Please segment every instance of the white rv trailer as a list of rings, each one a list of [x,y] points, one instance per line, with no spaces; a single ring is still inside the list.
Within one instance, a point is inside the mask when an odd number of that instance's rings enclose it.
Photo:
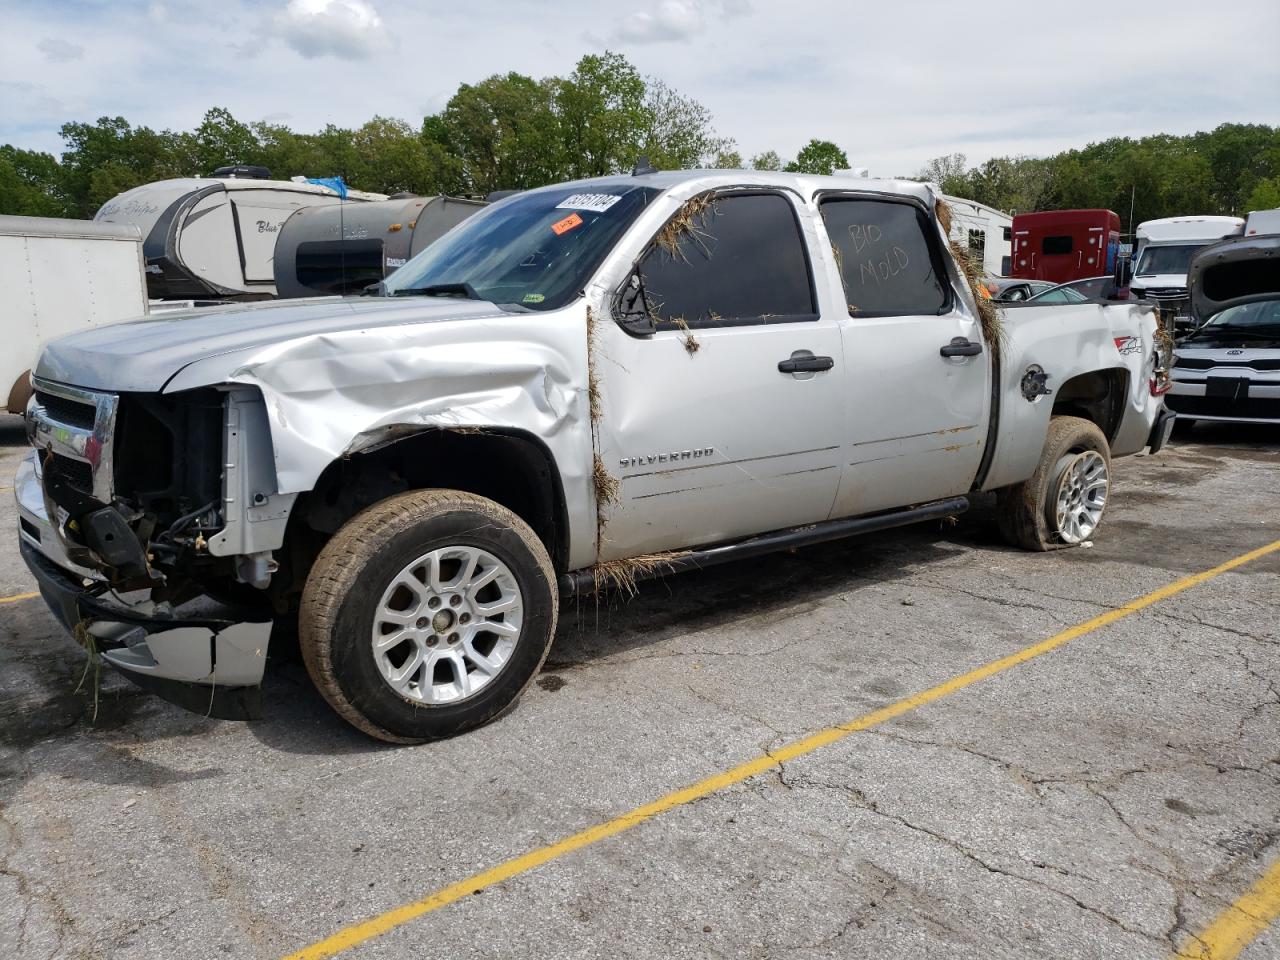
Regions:
[[[5,409],[12,413],[23,413],[30,393],[29,373],[44,342],[91,327],[147,314],[148,306],[143,270],[141,233],[134,225],[35,217],[0,216],[0,332],[6,347],[0,358],[0,390],[6,391]]]
[[[1267,210],[1253,211],[1248,214],[1245,229],[1245,236],[1268,235],[1280,234],[1280,208]]]
[[[962,250],[968,250],[972,259],[981,261],[985,274],[992,276],[1007,276],[1010,272],[1012,217],[1004,212],[974,201],[958,197],[944,196],[952,213],[950,239],[958,244]]]
[[[1192,322],[1187,286],[1188,267],[1195,252],[1224,238],[1242,234],[1246,224],[1242,218],[1229,216],[1183,216],[1146,221],[1137,225],[1135,265],[1130,291],[1137,298],[1155,301],[1163,311],[1172,315],[1174,327],[1179,330],[1189,327]]]
[[[246,168],[257,173],[248,177],[184,178],[153,182],[121,194],[104,204],[95,217],[97,223],[133,224],[141,231],[149,295],[156,299],[265,299],[275,297],[274,248],[282,223],[300,207],[383,200],[385,195],[347,189],[346,200],[330,187],[306,182],[269,180],[261,168]]]

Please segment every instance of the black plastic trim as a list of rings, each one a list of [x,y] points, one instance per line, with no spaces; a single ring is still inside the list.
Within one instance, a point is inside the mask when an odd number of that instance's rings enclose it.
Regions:
[[[918,506],[876,515],[842,519],[787,529],[725,544],[693,550],[656,565],[647,571],[635,570],[635,579],[644,579],[746,559],[785,549],[814,544],[951,516],[966,512],[971,504],[966,497],[955,497]],[[591,567],[565,573],[560,579],[561,593],[569,595],[592,592],[596,589],[596,579]]]

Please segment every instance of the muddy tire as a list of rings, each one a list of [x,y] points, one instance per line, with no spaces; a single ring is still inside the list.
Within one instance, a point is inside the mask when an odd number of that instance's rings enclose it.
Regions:
[[[415,743],[450,736],[480,726],[513,707],[542,664],[554,635],[558,611],[556,579],[545,547],[528,525],[511,511],[485,498],[454,490],[422,490],[398,495],[372,506],[347,522],[321,551],[306,581],[299,613],[299,643],[306,668],[320,693],[341,716],[368,735],[390,742]]]
[[[1092,538],[1102,518],[1110,491],[1111,458],[1107,438],[1093,422],[1078,417],[1056,416],[1051,419],[1043,452],[1035,473],[1024,482],[998,491],[996,517],[1002,535],[1009,544],[1033,551],[1043,551],[1076,545]]]

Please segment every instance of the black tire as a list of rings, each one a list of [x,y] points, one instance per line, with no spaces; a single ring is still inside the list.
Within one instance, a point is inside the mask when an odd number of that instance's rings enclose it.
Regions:
[[[558,617],[558,595],[555,575],[545,546],[523,520],[499,504],[466,492],[436,489],[408,492],[375,504],[347,522],[322,550],[307,578],[299,613],[299,644],[308,672],[323,697],[346,720],[369,735],[388,742],[415,743],[451,736],[487,723],[512,707],[537,673],[550,648]],[[381,675],[372,648],[375,613],[395,577],[410,563],[432,551],[451,545],[483,549],[506,565],[519,588],[523,609],[518,637],[505,665],[477,692],[456,703],[425,704],[401,694]]]
[[[1070,546],[1057,530],[1054,515],[1054,495],[1063,471],[1063,460],[1071,455],[1091,451],[1098,453],[1104,459],[1109,476],[1111,465],[1109,445],[1105,436],[1093,422],[1074,416],[1055,416],[1051,420],[1041,458],[1035,472],[1025,482],[998,490],[996,517],[1002,535],[1009,544],[1033,551],[1045,551]]]

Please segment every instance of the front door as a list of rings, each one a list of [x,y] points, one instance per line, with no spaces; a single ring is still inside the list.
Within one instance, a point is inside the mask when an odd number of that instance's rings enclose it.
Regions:
[[[787,194],[755,191],[695,199],[684,206],[640,257],[636,276],[657,331],[636,336],[608,319],[598,322],[592,360],[601,405],[598,445],[604,468],[619,481],[616,503],[603,508],[600,536],[601,560],[722,541],[828,518],[840,478],[845,370],[840,331],[834,318],[820,309],[801,223],[814,233],[809,214]]]
[[[900,197],[828,196],[819,207],[833,247],[838,251],[850,319],[843,327],[847,374],[845,386],[847,441],[844,475],[832,515],[842,518],[967,493],[975,479],[987,437],[990,384],[990,357],[977,320],[961,309],[951,287],[937,228],[921,206]]]

